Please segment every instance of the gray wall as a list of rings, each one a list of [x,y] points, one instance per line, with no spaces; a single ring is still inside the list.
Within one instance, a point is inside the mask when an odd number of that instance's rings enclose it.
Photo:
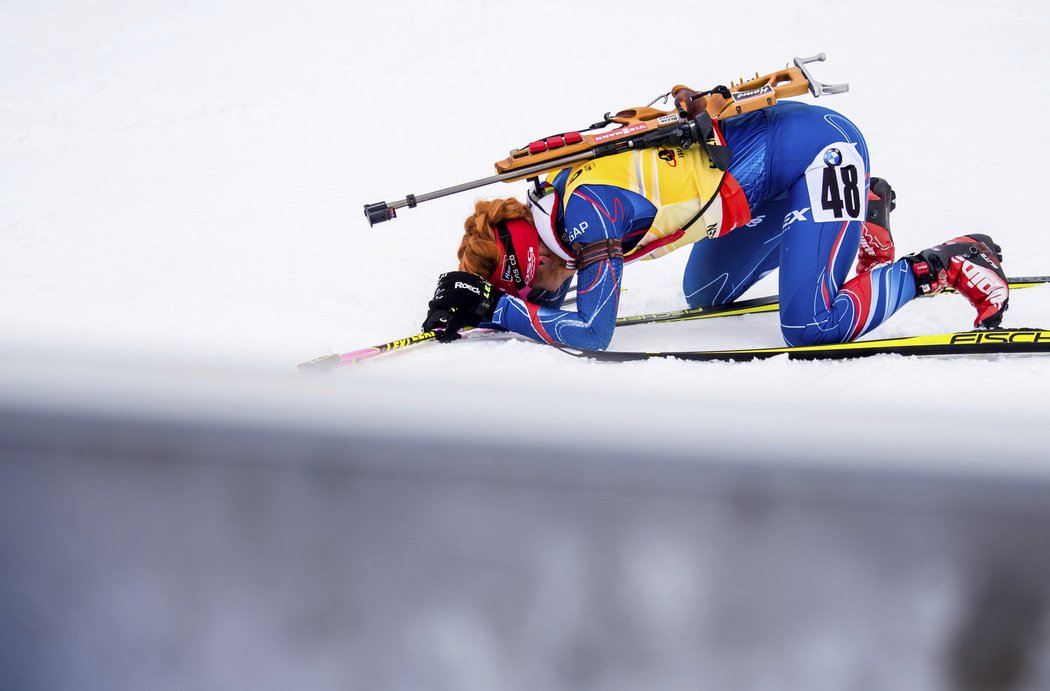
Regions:
[[[1050,485],[1044,478],[895,470],[863,465],[840,469],[829,463],[771,463],[769,448],[752,458],[744,445],[712,444],[658,448],[650,454],[608,446],[589,451],[566,443],[537,446],[513,435],[505,447],[457,445],[404,418],[384,425],[309,426],[287,416],[214,416],[203,410],[215,399],[184,397],[177,413],[96,405],[83,390],[59,404],[4,404],[0,411],[0,688],[24,691],[151,689],[424,689],[456,691],[559,689],[1050,689],[1050,652],[1046,612],[1050,578]]]

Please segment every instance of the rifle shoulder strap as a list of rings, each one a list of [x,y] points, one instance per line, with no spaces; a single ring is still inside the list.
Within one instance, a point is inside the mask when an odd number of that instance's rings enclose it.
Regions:
[[[577,271],[581,271],[593,264],[606,260],[623,259],[624,255],[621,238],[608,238],[584,245],[580,243],[574,243],[571,247],[576,258],[575,262]]]

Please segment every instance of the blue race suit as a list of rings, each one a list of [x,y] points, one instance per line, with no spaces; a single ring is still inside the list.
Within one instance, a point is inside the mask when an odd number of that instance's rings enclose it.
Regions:
[[[779,267],[780,317],[782,334],[788,346],[848,342],[878,326],[915,296],[914,278],[905,259],[875,269],[845,282],[856,256],[866,207],[870,160],[862,135],[850,121],[829,109],[793,102],[785,102],[719,123],[732,156],[728,172],[741,186],[753,220],[730,233],[693,243],[682,286],[690,308],[731,303],[762,277]],[[505,295],[500,299],[491,324],[543,341],[590,349],[607,348],[614,328],[624,261],[608,258],[579,271],[576,310],[558,309],[564,289],[555,300],[539,306]],[[621,238],[626,253],[645,235],[658,211],[652,200],[633,191],[609,185],[578,185],[566,199],[564,193],[569,171],[565,169],[552,181],[561,201],[559,226],[572,242],[586,244],[608,238]]]

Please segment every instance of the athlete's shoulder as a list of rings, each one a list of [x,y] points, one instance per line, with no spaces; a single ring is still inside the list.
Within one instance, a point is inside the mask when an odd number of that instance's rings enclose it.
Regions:
[[[812,118],[821,119],[826,116],[831,115],[843,117],[839,112],[821,105],[812,104],[799,101],[781,101],[765,110],[768,114],[770,121],[776,121]]]
[[[584,183],[574,187],[564,206],[564,226],[566,238],[569,244],[593,242],[607,238],[623,237],[632,216],[633,196],[639,196],[623,188],[604,184],[590,184]]]

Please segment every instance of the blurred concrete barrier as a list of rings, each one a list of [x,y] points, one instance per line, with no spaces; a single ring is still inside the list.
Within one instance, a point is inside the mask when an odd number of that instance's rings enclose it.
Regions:
[[[1045,478],[944,471],[928,472],[777,460],[775,450],[725,439],[640,452],[638,445],[571,443],[566,436],[544,444],[512,433],[504,443],[462,444],[437,432],[441,425],[387,403],[419,394],[406,386],[358,387],[339,424],[322,424],[314,385],[204,385],[180,389],[140,379],[104,389],[49,382],[51,396],[26,403],[29,379],[10,376],[0,411],[0,688],[24,691],[176,689],[425,689],[439,691],[630,689],[1033,689],[1050,687],[1050,639],[1046,614],[1050,589],[1050,485]],[[233,414],[238,401],[255,413]]]

